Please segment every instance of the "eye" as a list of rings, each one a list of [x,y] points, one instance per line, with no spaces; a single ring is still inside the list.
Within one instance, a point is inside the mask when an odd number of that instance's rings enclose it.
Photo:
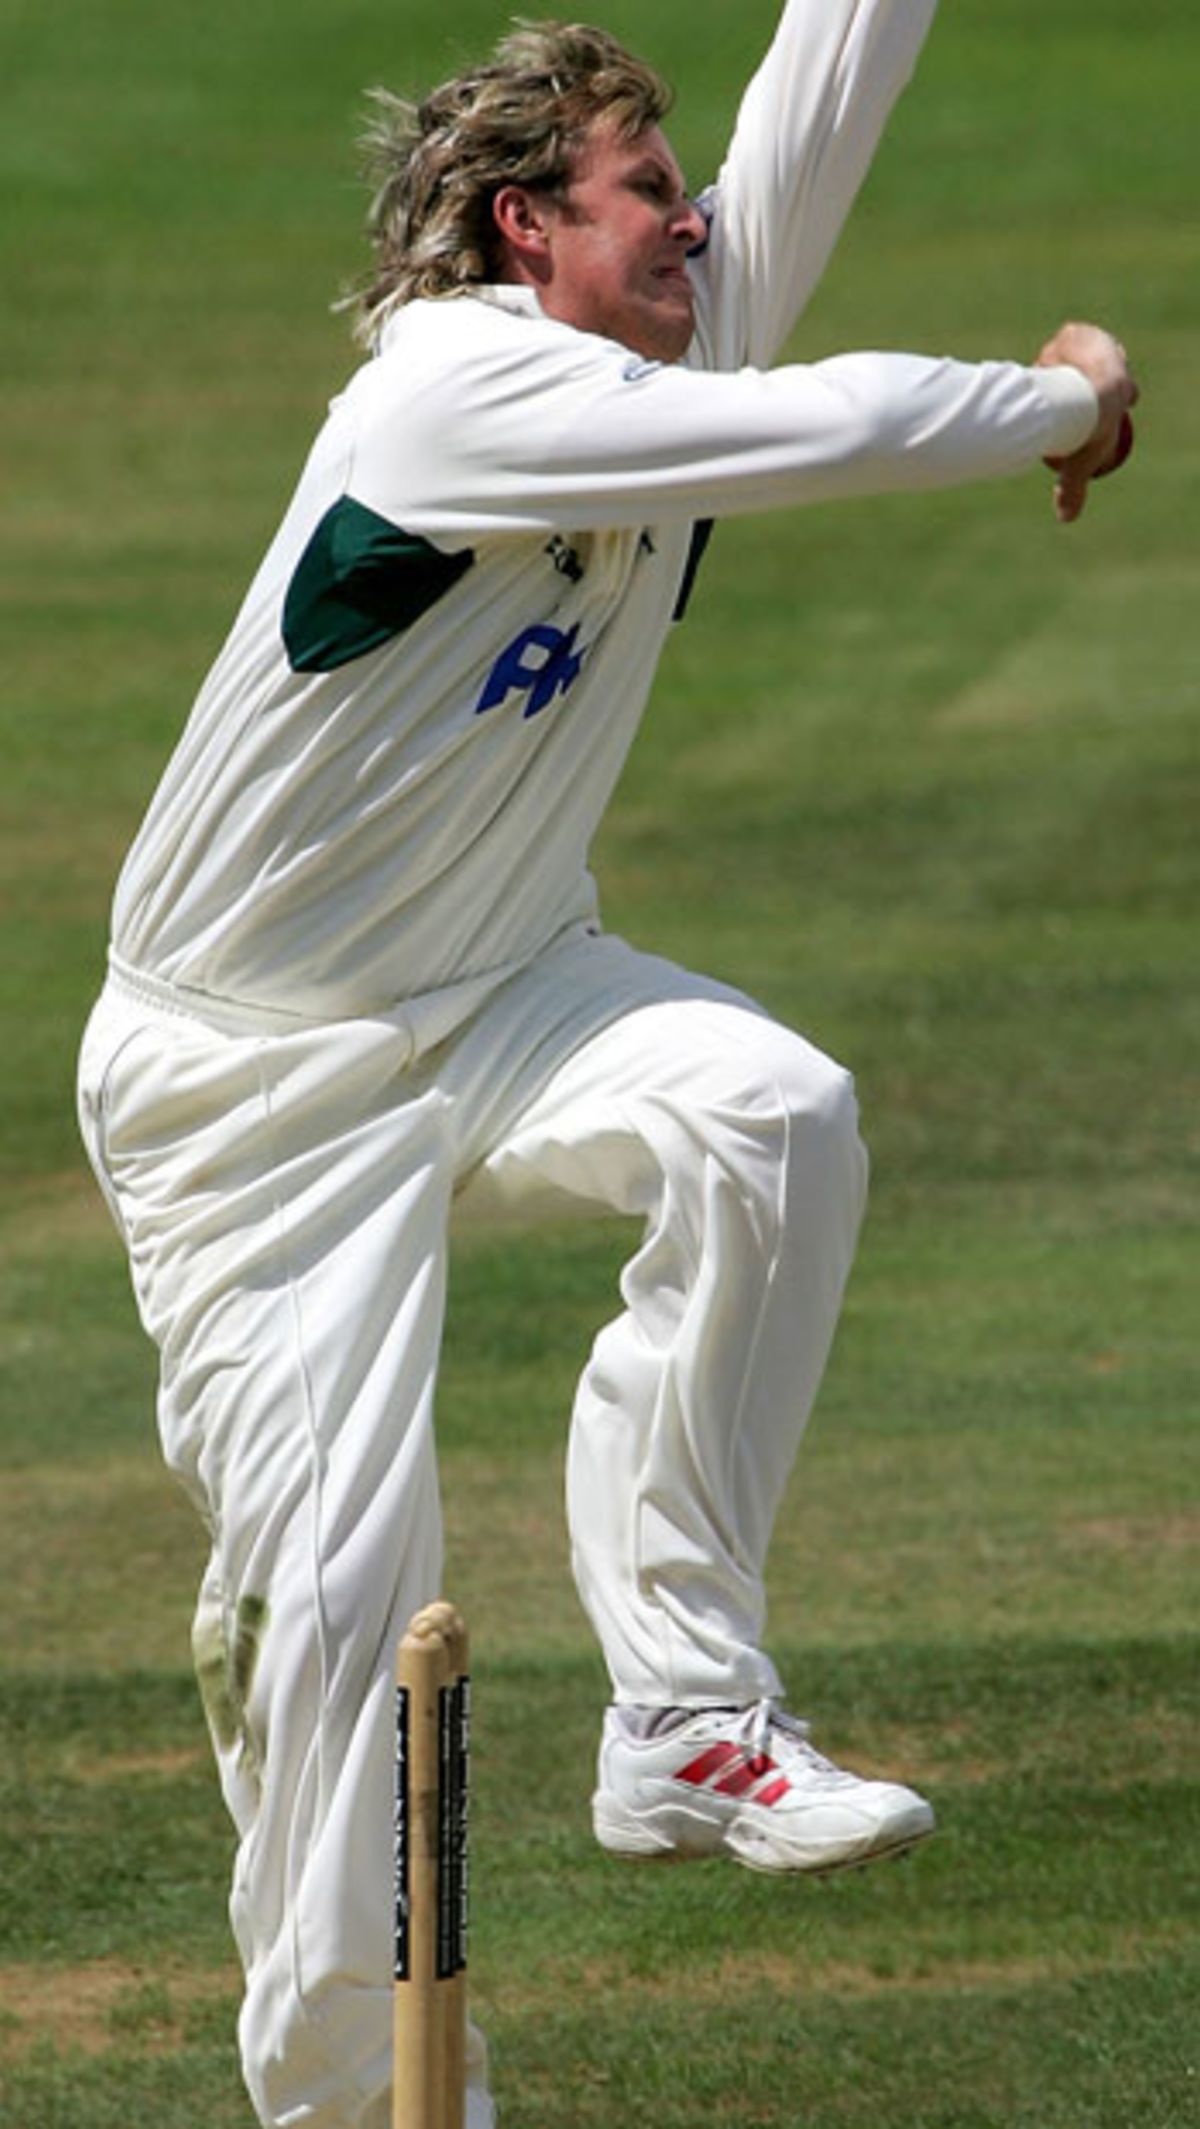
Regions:
[[[675,184],[665,171],[655,171],[646,174],[635,181],[635,189],[644,196],[653,200],[659,205],[672,205],[677,195]]]

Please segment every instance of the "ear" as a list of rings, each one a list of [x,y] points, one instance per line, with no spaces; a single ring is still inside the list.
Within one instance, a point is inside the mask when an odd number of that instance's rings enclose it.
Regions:
[[[492,202],[493,219],[500,237],[507,265],[521,277],[543,279],[551,266],[550,218],[546,197],[517,184],[507,184],[499,189]]]

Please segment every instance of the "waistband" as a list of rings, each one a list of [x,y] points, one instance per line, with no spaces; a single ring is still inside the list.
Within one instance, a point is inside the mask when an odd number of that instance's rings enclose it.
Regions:
[[[163,1013],[199,1023],[218,1032],[241,1035],[294,1033],[337,1024],[332,1020],[289,1013],[285,1010],[261,1006],[248,1006],[168,983],[131,967],[110,947],[108,953],[108,978],[111,988],[119,995]],[[402,1012],[395,1017],[403,1025]]]
[[[399,1001],[394,1006],[374,1007],[332,1015],[300,1014],[262,1005],[248,1005],[170,983],[132,967],[110,946],[108,954],[109,984],[116,994],[156,1011],[235,1036],[281,1036],[370,1024],[389,1028],[403,1038],[411,1058],[419,1057],[457,1032],[504,984],[521,972],[521,964],[504,965],[479,975]],[[556,949],[592,928],[574,923],[538,958],[545,959]]]

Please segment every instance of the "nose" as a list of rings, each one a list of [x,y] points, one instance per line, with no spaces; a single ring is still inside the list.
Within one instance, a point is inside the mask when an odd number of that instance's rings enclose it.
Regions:
[[[708,237],[708,223],[694,201],[685,196],[681,201],[673,221],[671,233],[689,255],[703,249]]]

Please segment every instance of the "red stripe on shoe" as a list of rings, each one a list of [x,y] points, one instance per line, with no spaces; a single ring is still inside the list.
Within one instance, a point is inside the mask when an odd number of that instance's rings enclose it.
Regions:
[[[728,1741],[722,1741],[712,1745],[676,1774],[675,1778],[695,1786],[701,1786],[715,1774],[728,1767],[731,1761],[741,1762],[744,1756],[741,1747]]]
[[[724,1778],[714,1785],[717,1793],[733,1796],[739,1796],[745,1793],[766,1775],[775,1772],[775,1764],[768,1756],[759,1754],[743,1759],[741,1764],[730,1769]]]
[[[780,1775],[766,1786],[753,1800],[757,1805],[770,1806],[778,1802],[788,1791],[790,1786],[786,1777]]]

